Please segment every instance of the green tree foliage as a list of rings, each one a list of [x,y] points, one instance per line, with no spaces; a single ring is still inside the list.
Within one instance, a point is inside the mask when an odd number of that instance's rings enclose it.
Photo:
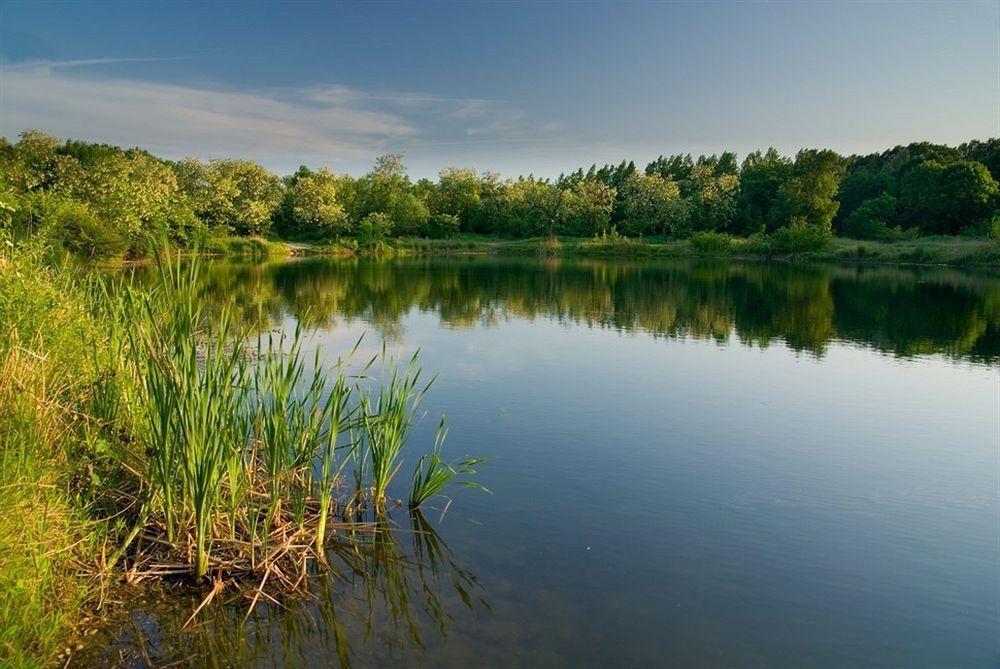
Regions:
[[[627,178],[621,187],[616,218],[622,222],[621,227],[623,232],[628,235],[669,235],[686,226],[687,216],[686,203],[680,199],[680,190],[677,183],[655,174],[633,174]]]
[[[961,161],[945,164],[935,160],[929,160],[908,171],[901,184],[900,203],[903,225],[917,227],[923,234],[957,234],[964,226],[976,227],[991,215],[996,206],[997,184],[983,164],[969,161]]]
[[[378,157],[372,170],[354,184],[355,192],[354,199],[355,215],[360,219],[372,213],[384,213],[392,223],[397,235],[419,235],[425,232],[430,213],[427,204],[414,193],[403,163],[403,154],[387,154]]]
[[[312,238],[347,236],[351,230],[346,210],[338,198],[339,192],[339,178],[326,167],[314,172],[302,166],[297,173],[288,179],[282,205],[281,226],[280,232]]]
[[[48,235],[90,257],[98,247],[114,250],[121,240],[130,254],[141,253],[164,235],[185,246],[212,235],[277,235],[313,239],[361,237],[365,244],[382,244],[389,235],[448,237],[464,231],[520,238],[562,235],[589,237],[607,235],[613,229],[629,236],[687,237],[709,233],[728,235],[781,234],[765,242],[776,248],[800,249],[828,241],[833,227],[840,234],[865,239],[890,240],[917,234],[984,234],[1000,209],[996,172],[1000,169],[1000,140],[971,141],[957,148],[922,141],[878,153],[843,158],[829,150],[801,150],[792,161],[772,149],[753,152],[738,164],[736,154],[660,156],[640,171],[632,161],[576,169],[553,181],[531,175],[505,180],[494,173],[452,167],[442,170],[436,180],[410,181],[401,154],[380,155],[370,171],[359,178],[304,167],[282,179],[255,162],[238,160],[161,160],[145,151],[77,141],[62,141],[36,131],[27,131],[13,144],[0,137],[0,224],[17,235]],[[72,242],[76,238],[94,240],[93,249]],[[64,208],[70,202],[83,208]]]
[[[779,188],[778,216],[783,227],[797,221],[828,231],[832,230],[832,222],[840,204],[835,198],[845,167],[843,158],[831,150],[801,150],[797,155],[789,176]]]
[[[516,237],[536,237],[548,234],[556,228],[568,212],[565,191],[547,182],[530,176],[511,183],[503,192],[504,202],[501,213],[505,219],[499,221],[501,227],[498,231],[504,234]]]
[[[384,243],[389,236],[393,234],[393,223],[387,214],[380,212],[374,212],[365,216],[358,224],[358,240],[360,247],[368,249],[373,249]]]
[[[602,234],[608,230],[614,205],[616,193],[615,189],[598,180],[586,178],[575,183],[570,192],[570,200],[564,229],[564,233],[580,236],[590,236]]]
[[[87,205],[92,213],[107,226],[136,246],[148,245],[169,231],[170,220],[175,214],[174,205],[178,190],[175,174],[167,165],[142,152],[125,152],[106,155],[84,169],[79,170],[71,180],[68,191],[72,198]]]
[[[282,196],[280,178],[253,161],[229,160],[212,160],[208,167],[205,176],[207,183],[207,196],[204,206],[204,214],[209,224],[246,235],[264,235],[269,231],[273,215],[276,211]]]
[[[689,213],[688,228],[693,231],[715,231],[728,229],[735,217],[740,184],[739,176],[734,172],[729,171],[730,167],[727,162],[724,171],[719,171],[719,164],[701,163],[692,168],[688,178],[689,188]],[[734,154],[722,154],[727,157]]]
[[[428,196],[429,206],[434,212],[455,216],[461,221],[470,223],[475,219],[482,204],[482,183],[474,170],[450,167],[440,172],[437,184],[431,184]]]
[[[687,181],[694,167],[694,162],[690,154],[677,154],[669,156],[660,156],[646,166],[645,171],[647,175],[657,174],[665,180],[671,180],[678,183]]]
[[[72,157],[60,155],[58,151],[60,144],[58,139],[33,130],[29,130],[22,133],[18,142],[12,146],[5,142],[3,169],[5,179],[16,192],[25,193],[30,191],[57,188],[79,169],[79,161]]]
[[[774,230],[781,226],[778,214],[779,194],[781,187],[790,177],[792,170],[791,161],[781,155],[772,147],[765,152],[756,151],[750,154],[743,160],[740,177],[740,188],[737,200],[737,210],[734,221],[735,232],[749,234]]]
[[[767,238],[765,242],[770,253],[779,254],[793,254],[822,250],[832,239],[832,231],[820,225],[812,224],[801,218],[794,218],[789,224],[778,229]]]
[[[866,200],[858,207],[847,218],[841,226],[839,232],[848,237],[865,240],[888,241],[902,236],[902,231],[899,226],[891,227],[897,216],[896,212],[897,206],[896,198],[888,193],[884,193],[879,196]]]
[[[459,233],[461,225],[459,217],[452,214],[439,213],[431,215],[428,224],[428,237],[435,239],[445,239],[453,237]]]
[[[962,155],[965,160],[982,163],[989,171],[994,180],[1000,183],[1000,138],[993,138],[985,141],[974,140],[960,146],[958,150]]]
[[[127,240],[111,227],[103,224],[84,204],[76,202],[66,202],[59,206],[55,212],[55,221],[57,237],[65,248],[85,258],[92,260],[108,259],[121,255],[128,246]]]

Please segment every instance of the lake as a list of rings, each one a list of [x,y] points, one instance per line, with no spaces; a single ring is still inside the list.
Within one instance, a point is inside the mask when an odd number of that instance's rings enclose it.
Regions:
[[[334,557],[338,573],[313,579],[313,599],[258,607],[244,624],[245,606],[212,606],[186,631],[178,631],[199,600],[176,592],[140,602],[109,639],[106,660],[133,666],[174,662],[199,666],[596,667],[1000,667],[1000,280],[996,275],[938,268],[694,262],[627,262],[441,257],[386,260],[295,259],[257,264],[213,261],[204,273],[207,294],[237,304],[241,317],[265,330],[305,326],[308,347],[332,361],[364,334],[359,360],[386,347],[401,359],[418,350],[425,373],[436,374],[397,486],[404,497],[414,453],[430,448],[441,414],[447,414],[446,455],[490,457],[478,479],[492,494],[455,487],[416,518],[397,510],[365,554]]]

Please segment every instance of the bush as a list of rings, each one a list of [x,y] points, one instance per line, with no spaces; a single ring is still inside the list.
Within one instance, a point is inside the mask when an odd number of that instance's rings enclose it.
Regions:
[[[886,193],[878,197],[866,200],[844,221],[841,232],[846,236],[861,240],[884,241],[896,241],[914,236],[919,232],[915,229],[906,232],[899,226],[890,227],[889,223],[896,219],[896,199],[891,195]]]
[[[1000,243],[1000,213],[998,211],[988,223],[987,228],[987,237],[996,242]]]
[[[71,252],[91,260],[113,258],[121,255],[128,246],[127,241],[113,229],[105,225],[95,217],[85,205],[73,202],[62,204],[57,210],[54,215],[56,233],[63,246]]]
[[[458,216],[447,214],[436,214],[431,216],[428,225],[428,237],[434,239],[444,239],[453,237],[459,232],[460,226],[460,220]]]
[[[767,237],[767,247],[769,252],[775,254],[792,254],[819,251],[826,247],[832,239],[832,231],[820,226],[807,224],[800,220],[794,220],[790,225],[779,229]]]
[[[904,253],[899,256],[899,260],[905,262],[923,264],[934,262],[937,256],[935,252],[925,247],[917,247],[911,251]]]
[[[357,229],[357,235],[360,248],[365,249],[377,249],[383,246],[393,230],[393,223],[389,216],[380,212],[374,212],[364,217],[359,223]]]
[[[689,239],[690,244],[695,251],[702,254],[711,255],[722,255],[730,253],[731,249],[731,242],[730,237],[726,234],[708,231],[704,231],[693,234]]]

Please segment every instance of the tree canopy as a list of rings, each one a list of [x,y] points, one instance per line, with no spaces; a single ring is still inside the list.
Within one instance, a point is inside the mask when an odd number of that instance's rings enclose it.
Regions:
[[[213,234],[276,235],[301,239],[379,238],[390,236],[439,237],[472,232],[519,238],[553,235],[592,236],[615,230],[621,235],[683,238],[704,231],[734,235],[775,234],[784,229],[808,236],[837,234],[883,240],[922,234],[984,234],[1000,210],[1000,139],[974,140],[956,147],[919,142],[867,155],[842,156],[830,150],[804,149],[790,159],[772,148],[747,154],[740,163],[732,151],[694,158],[688,154],[661,155],[640,170],[632,161],[578,168],[552,181],[530,175],[509,179],[468,168],[447,167],[434,179],[410,180],[402,154],[380,155],[369,172],[359,177],[304,166],[284,179],[251,160],[162,160],[145,151],[53,137],[28,130],[14,143],[0,138],[0,224],[23,234],[47,234],[89,254],[125,249],[138,254],[165,234],[184,245]]]

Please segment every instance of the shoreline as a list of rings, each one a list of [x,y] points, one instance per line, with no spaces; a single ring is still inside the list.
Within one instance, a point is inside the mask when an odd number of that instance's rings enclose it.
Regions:
[[[480,236],[465,236],[451,239],[400,238],[392,241],[392,245],[373,254],[337,244],[271,239],[255,253],[247,252],[243,244],[234,249],[214,251],[207,254],[216,257],[238,256],[291,257],[376,255],[381,256],[527,256],[632,260],[673,259],[710,259],[747,260],[784,263],[813,262],[845,264],[964,267],[1000,269],[1000,244],[987,239],[935,237],[895,242],[875,242],[835,238],[822,250],[793,253],[775,253],[749,248],[751,241],[733,238],[729,251],[703,251],[694,248],[689,240],[628,241],[624,243],[599,243],[583,238],[559,238],[555,244],[544,238],[519,240]]]

